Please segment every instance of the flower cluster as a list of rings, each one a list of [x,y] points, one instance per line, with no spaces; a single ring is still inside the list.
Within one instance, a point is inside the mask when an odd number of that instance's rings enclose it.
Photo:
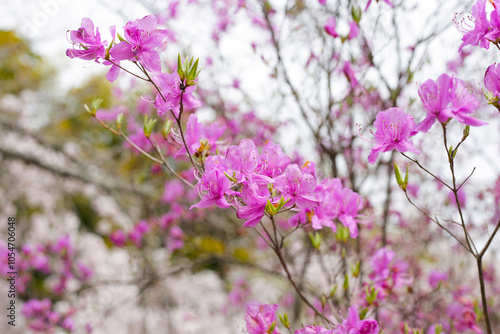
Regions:
[[[245,318],[248,332],[250,334],[281,334],[276,324],[277,319],[275,313],[278,308],[278,304],[263,304],[261,305],[256,304],[252,305],[248,305]]]
[[[61,328],[67,332],[74,332],[75,328],[75,324],[72,317],[74,310],[70,310],[69,312],[62,314],[54,311],[52,302],[48,299],[39,300],[37,299],[31,299],[25,303],[22,308],[22,314],[27,318],[28,326],[34,333],[52,333],[57,327]]]
[[[16,267],[17,271],[16,284],[16,290],[22,298],[36,290],[37,295],[49,296],[55,300],[62,299],[69,289],[69,285],[76,286],[88,283],[93,274],[92,270],[81,262],[75,260],[75,248],[69,236],[64,236],[52,243],[34,245],[28,244],[23,245],[16,255]],[[54,310],[54,305],[49,298],[44,299],[30,299],[22,306],[22,313],[27,319],[27,325],[34,333],[52,333],[57,328],[61,328],[67,332],[72,332],[76,329],[72,316],[77,311],[73,308],[63,314]],[[4,252],[8,246],[0,241],[0,275],[7,276],[8,268],[7,256]]]
[[[45,287],[58,295],[62,295],[66,292],[69,281],[85,283],[93,276],[93,271],[80,261],[75,261],[75,252],[73,244],[68,236],[64,236],[53,243],[34,245],[27,244],[22,246],[18,254],[16,254],[16,265],[18,269],[18,276],[16,280],[16,289],[21,293],[25,292],[30,284],[33,283],[34,277],[42,277],[44,282],[50,277],[53,284]],[[9,271],[7,267],[7,258],[6,254],[0,254],[2,261],[0,264],[0,274],[5,275]],[[0,241],[1,251],[8,249]]]
[[[475,46],[479,46],[488,50],[491,42],[496,44],[500,38],[500,9],[498,5],[498,1],[489,1],[496,4],[488,20],[486,6],[487,0],[477,0],[471,9],[471,13],[468,15],[456,15],[453,21],[458,30],[463,34],[462,43],[459,47],[459,51],[462,51],[462,48],[468,45]]]
[[[113,40],[109,45],[101,39],[99,29],[94,27],[93,22],[87,18],[82,19],[81,26],[78,30],[70,31],[70,37],[73,47],[65,52],[69,58],[80,58],[86,60],[94,60],[107,66],[111,66],[106,77],[111,82],[116,80],[122,67],[121,61],[129,61],[137,65],[139,70],[148,76],[144,79],[154,82],[158,91],[154,104],[160,116],[170,110],[174,113],[175,117],[179,116],[181,105],[186,108],[193,109],[202,105],[192,94],[195,88],[192,83],[187,84],[185,77],[182,81],[177,69],[172,73],[162,73],[161,61],[159,53],[165,50],[167,45],[167,39],[171,36],[167,29],[157,29],[157,18],[151,14],[141,19],[130,21],[124,26],[124,38],[119,35],[120,43],[115,42],[116,29],[113,25],[110,29]],[[197,75],[196,70],[193,76]]]
[[[427,132],[432,126],[436,120],[442,123],[446,123],[449,119],[454,118],[460,123],[472,126],[479,126],[487,124],[487,123],[469,116],[479,107],[480,103],[476,97],[469,92],[464,81],[457,78],[446,74],[441,74],[436,81],[428,80],[419,87],[419,95],[423,105],[427,109],[428,113],[425,119],[415,127],[415,132]]]
[[[339,179],[325,179],[318,181],[315,176],[315,171],[312,163],[307,163],[301,168],[296,164],[292,164],[290,158],[285,155],[279,146],[270,141],[265,144],[260,153],[254,142],[249,139],[243,139],[238,146],[232,145],[228,148],[225,155],[210,156],[206,159],[205,168],[205,173],[198,182],[197,188],[202,198],[199,202],[191,207],[206,208],[215,205],[221,208],[235,207],[239,218],[245,220],[243,227],[255,227],[266,214],[273,215],[277,213],[276,208],[291,209],[299,212],[290,219],[290,225],[312,223],[313,229],[321,229],[324,225],[336,230],[333,220],[338,219],[344,226],[348,227],[353,238],[357,237],[357,215],[362,206],[362,199],[358,194],[347,188],[343,187]]]
[[[127,234],[121,229],[117,229],[110,233],[108,237],[110,242],[117,247],[123,247],[128,244],[138,248],[142,248],[144,244],[144,238],[147,233],[153,233],[162,235],[164,238],[164,243],[167,249],[172,252],[183,247],[184,245],[184,234],[182,230],[175,222],[181,215],[182,211],[181,207],[174,206],[171,212],[157,219],[154,219],[150,221],[142,220],[136,223],[132,229]]]
[[[395,252],[389,250],[385,248],[381,248],[374,254],[370,263],[373,270],[369,275],[376,292],[376,299],[382,301],[389,295],[394,294],[396,290],[410,285],[412,281],[408,276],[407,272],[409,267],[408,263],[397,259]]]

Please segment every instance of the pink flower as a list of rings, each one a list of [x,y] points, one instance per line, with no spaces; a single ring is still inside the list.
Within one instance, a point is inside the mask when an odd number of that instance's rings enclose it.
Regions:
[[[104,59],[106,52],[106,48],[100,37],[99,28],[96,27],[94,32],[94,23],[88,18],[83,18],[81,22],[81,29],[70,31],[70,38],[73,45],[79,47],[80,49],[66,49],[66,55],[71,58],[80,58],[86,60],[95,60],[97,63],[99,59]]]
[[[256,169],[260,162],[260,157],[259,152],[254,142],[250,139],[243,139],[238,146],[232,145],[228,148],[226,155],[226,162],[228,167],[232,170],[236,172],[236,178],[239,182],[243,182],[247,181],[252,178],[252,176],[256,174]],[[271,182],[270,178],[265,178],[265,180]]]
[[[302,172],[296,164],[292,164],[287,166],[283,174],[275,178],[275,186],[287,200],[289,198],[288,207],[294,204],[304,209],[318,207],[318,202],[313,195],[316,185],[316,181],[313,175]]]
[[[294,334],[331,334],[334,332],[333,331],[320,326],[307,326],[302,329],[295,331]]]
[[[500,97],[500,65],[494,64],[490,65],[487,69],[485,73],[484,82],[485,88],[496,97]]]
[[[462,16],[456,16],[453,21],[458,30],[463,34],[462,43],[459,47],[459,53],[463,47],[468,45],[479,46],[488,50],[490,41],[488,40],[487,35],[490,31],[490,24],[487,18],[486,7],[486,0],[479,0],[471,7],[471,15],[465,18]]]
[[[112,232],[109,236],[110,241],[116,246],[118,247],[122,247],[125,244],[126,240],[126,236],[123,230],[119,229]]]
[[[136,247],[140,248],[142,244],[142,240],[145,233],[147,233],[150,229],[150,227],[147,221],[143,220],[139,222],[134,226],[134,228],[129,233],[129,240],[134,243]]]
[[[354,69],[352,68],[351,63],[350,61],[345,61],[343,66],[342,71],[346,77],[350,84],[351,88],[353,88],[358,85],[358,82],[355,76],[356,73]]]
[[[406,262],[396,259],[396,254],[392,251],[388,250],[385,248],[380,248],[373,256],[370,264],[373,270],[369,275],[369,277],[373,282],[378,291],[377,299],[384,300],[386,296],[394,290],[408,285],[411,283],[411,279],[407,277],[406,273],[409,266]]]
[[[196,86],[185,87],[184,90],[181,90],[182,83],[176,69],[172,74],[166,73],[161,73],[153,77],[153,79],[160,89],[163,94],[157,94],[154,105],[158,110],[158,115],[162,115],[171,110],[172,110],[175,116],[179,117],[180,110],[181,96],[184,110],[197,108],[201,106],[201,102],[192,95]]]
[[[236,283],[229,294],[229,300],[231,305],[236,306],[242,305],[246,299],[247,299],[250,294],[250,289],[245,279],[241,277]]]
[[[360,320],[356,306],[353,306],[348,309],[348,317],[339,325],[333,330],[332,334],[379,334],[379,326],[377,322],[373,319],[368,319]]]
[[[248,305],[245,318],[248,332],[250,334],[280,334],[279,330],[277,326],[274,328],[273,332],[268,332],[273,323],[277,321],[275,313],[279,306],[275,304],[270,305],[268,304],[262,304],[260,305]]]
[[[449,318],[449,322],[453,325],[453,329],[459,332],[465,332],[470,330],[478,334],[482,334],[483,333],[477,323],[477,319],[472,302],[464,297],[460,297],[457,301],[448,306],[447,310],[447,314]]]
[[[330,35],[336,38],[337,37],[339,37],[338,33],[336,31],[336,22],[335,17],[330,17],[327,21],[325,27],[324,25],[324,30]]]
[[[191,154],[195,154],[200,148],[204,148],[200,151],[208,150],[215,154],[217,147],[217,141],[225,131],[227,127],[212,123],[209,125],[205,125],[199,122],[197,117],[193,114],[191,114],[188,119],[187,124],[186,122],[185,137],[186,143],[189,148]],[[187,153],[186,149],[183,144],[182,147],[174,156],[175,157],[181,156]],[[177,140],[182,144],[182,139]]]
[[[314,209],[314,213],[311,218],[312,226],[314,230],[320,229],[323,227],[330,227],[335,233],[337,229],[332,220],[338,217],[338,206],[334,204],[336,203],[335,194],[341,191],[342,187],[340,179],[334,179],[324,179],[318,185],[315,190],[316,195],[319,202],[320,203],[318,207]]]
[[[338,213],[338,217],[340,221],[345,227],[349,228],[351,238],[357,238],[358,234],[357,222],[355,218],[358,216],[358,212],[361,208],[362,204],[361,196],[348,188],[345,188],[340,191],[335,193],[335,197]]]
[[[443,124],[451,118],[456,118],[460,123],[472,126],[480,126],[488,123],[473,118],[468,115],[474,112],[478,107],[480,103],[467,89],[464,81],[446,74],[442,74],[436,81],[428,80],[419,87],[419,95],[423,105],[427,109],[428,113],[426,117],[421,123],[417,125],[413,133],[420,132],[427,132],[432,126],[436,119]]]
[[[376,128],[375,138],[376,144],[371,151],[368,160],[371,164],[374,164],[379,154],[383,152],[391,151],[395,149],[400,152],[405,152],[410,151],[419,154],[420,152],[414,148],[412,141],[409,138],[415,126],[412,115],[407,114],[400,108],[391,108],[378,113],[374,124]]]
[[[269,141],[263,146],[262,153],[260,156],[260,162],[262,171],[261,174],[272,177],[282,174],[291,161],[289,157],[284,154],[280,146],[275,144],[271,141]]]
[[[117,60],[129,60],[134,61],[137,59],[143,65],[146,70],[153,72],[161,72],[161,61],[158,52],[163,52],[166,48],[168,31],[164,29],[156,29],[157,21],[154,16],[149,15],[139,20],[133,21],[129,21],[124,28],[125,36],[126,41],[122,41],[118,44],[112,47],[110,51],[110,55]]]
[[[166,182],[165,181],[164,188],[164,192],[162,196],[162,201],[166,203],[175,203],[177,202],[179,198],[182,198],[185,192],[184,185],[181,181],[177,179],[173,179]]]
[[[354,22],[356,21],[352,21],[348,24],[350,25],[350,29],[348,37],[349,40],[356,38],[359,34],[359,28],[358,23]]]
[[[448,275],[447,274],[436,270],[432,270],[430,274],[429,273],[428,281],[430,285],[433,289],[437,289],[437,288],[441,282],[445,281],[448,277]]]
[[[245,205],[238,208],[237,213],[238,218],[247,220],[243,224],[244,227],[254,227],[260,222],[263,217],[265,213],[265,209],[267,202],[270,197],[269,191],[265,185],[260,187],[254,183],[249,183],[243,187],[241,194]]]
[[[213,169],[207,171],[199,181],[196,187],[202,198],[197,204],[191,206],[190,210],[195,207],[198,208],[206,208],[215,205],[221,208],[227,208],[231,206],[227,201],[225,197],[226,194],[231,195],[240,194],[230,190],[230,182],[224,173],[217,169]]]
[[[170,252],[172,252],[179,249],[182,249],[184,245],[184,234],[181,228],[177,226],[173,226],[169,231],[169,235],[166,240],[167,248]]]

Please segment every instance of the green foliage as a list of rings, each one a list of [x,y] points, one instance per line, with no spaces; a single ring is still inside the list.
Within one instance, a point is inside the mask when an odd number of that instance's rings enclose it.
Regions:
[[[24,90],[37,90],[51,78],[55,72],[48,62],[32,51],[27,41],[18,36],[14,31],[6,30],[0,30],[0,97],[6,94],[18,94]]]

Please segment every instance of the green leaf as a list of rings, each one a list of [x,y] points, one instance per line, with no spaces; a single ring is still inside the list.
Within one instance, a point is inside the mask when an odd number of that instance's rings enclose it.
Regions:
[[[358,277],[360,272],[360,261],[357,261],[355,266],[351,265],[351,271],[354,277]]]
[[[121,113],[117,115],[116,119],[116,123],[117,129],[121,129],[124,117],[123,113]]]
[[[321,245],[322,239],[321,234],[317,232],[313,233],[309,233],[309,236],[312,244],[315,249],[319,249]]]
[[[234,173],[233,171],[233,176],[229,176],[227,173],[227,172],[224,171],[225,176],[231,181],[235,183],[238,183],[238,180],[234,177]],[[267,204],[266,206],[266,212],[267,210]]]
[[[343,284],[343,289],[346,291],[348,291],[349,287],[349,281],[348,274],[345,274],[345,276]]]
[[[351,11],[352,17],[355,22],[359,24],[360,21],[362,16],[362,9],[359,7],[355,7],[353,6]]]
[[[163,127],[162,128],[162,134],[165,139],[167,138],[171,131],[171,128],[173,124],[173,121],[169,119],[168,118],[165,122]]]
[[[184,78],[184,73],[182,69],[182,63],[181,58],[179,53],[178,55],[178,61],[177,68],[177,72],[179,75],[182,81],[183,76]]]

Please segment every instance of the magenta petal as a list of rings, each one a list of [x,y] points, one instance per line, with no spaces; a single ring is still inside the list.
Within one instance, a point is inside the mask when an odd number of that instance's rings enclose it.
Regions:
[[[147,70],[153,72],[161,72],[161,62],[160,57],[158,53],[154,51],[142,51],[137,54],[138,59],[145,68]]]
[[[131,60],[135,59],[135,54],[132,50],[132,46],[128,43],[124,41],[123,41],[118,44],[113,46],[110,50],[109,52],[111,56],[115,59],[120,60]]]

